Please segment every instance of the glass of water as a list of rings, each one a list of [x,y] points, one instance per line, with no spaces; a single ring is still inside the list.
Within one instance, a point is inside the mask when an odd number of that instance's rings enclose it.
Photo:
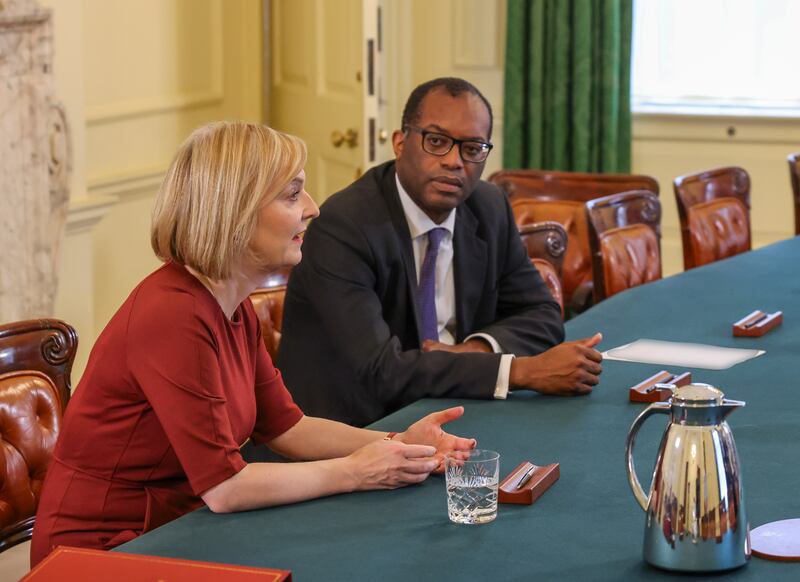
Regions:
[[[468,460],[449,456],[445,457],[445,466],[447,493],[448,516],[452,522],[462,524],[476,524],[487,523],[494,520],[497,514],[499,467],[499,452],[477,449],[470,452]]]

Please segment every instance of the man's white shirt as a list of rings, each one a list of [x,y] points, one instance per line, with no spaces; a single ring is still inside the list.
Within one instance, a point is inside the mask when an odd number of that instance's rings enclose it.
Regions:
[[[400,199],[411,236],[417,282],[419,279],[421,266],[428,246],[428,232],[434,228],[444,228],[446,232],[441,241],[437,255],[435,275],[435,301],[439,342],[454,346],[456,334],[455,289],[453,270],[453,236],[456,218],[456,209],[452,210],[446,219],[441,224],[437,224],[418,207],[405,190],[396,173],[395,177]],[[494,399],[505,399],[508,393],[511,362],[515,356],[511,354],[502,354],[494,395]],[[464,339],[480,338],[489,343],[495,353],[503,353],[501,347],[493,337],[484,333],[475,333]]]

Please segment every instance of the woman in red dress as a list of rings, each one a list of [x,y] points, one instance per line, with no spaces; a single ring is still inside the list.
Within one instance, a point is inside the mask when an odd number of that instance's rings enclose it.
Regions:
[[[476,441],[449,435],[440,426],[464,413],[460,407],[429,415],[397,435],[356,428],[328,420],[304,416],[292,400],[264,347],[258,321],[248,296],[271,271],[300,262],[302,233],[319,210],[304,188],[306,151],[302,140],[260,125],[221,122],[198,129],[181,146],[160,189],[153,213],[151,241],[156,254],[166,264],[142,280],[98,337],[81,381],[66,411],[63,426],[43,487],[31,548],[32,567],[59,545],[110,549],[205,504],[214,512],[224,513],[295,502],[348,491],[394,488],[420,482],[437,469],[446,451],[467,452]],[[309,462],[285,463],[245,463],[238,449],[248,439],[264,443],[282,456]],[[309,346],[309,365],[313,365],[313,346]]]

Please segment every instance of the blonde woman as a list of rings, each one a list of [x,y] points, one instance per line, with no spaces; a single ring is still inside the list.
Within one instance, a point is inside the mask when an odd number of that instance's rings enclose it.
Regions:
[[[215,512],[225,513],[288,503],[355,490],[388,489],[420,482],[440,466],[442,455],[451,450],[466,454],[476,441],[446,434],[440,425],[459,417],[464,409],[455,408],[429,415],[399,434],[377,432],[304,415],[293,402],[264,347],[258,322],[248,295],[270,271],[300,262],[303,231],[319,210],[304,188],[306,151],[302,140],[258,124],[216,123],[196,130],[179,149],[158,195],[153,213],[151,241],[155,254],[166,263],[137,286],[97,339],[82,379],[66,411],[62,430],[43,488],[31,549],[32,566],[59,545],[110,549],[204,504]],[[250,437],[284,456],[310,462],[246,464],[238,449]]]

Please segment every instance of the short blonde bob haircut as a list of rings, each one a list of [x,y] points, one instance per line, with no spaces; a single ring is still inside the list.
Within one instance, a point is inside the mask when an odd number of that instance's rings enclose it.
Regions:
[[[307,156],[306,144],[297,137],[277,131],[263,125],[239,122],[215,122],[195,130],[180,147],[163,181],[152,212],[151,245],[156,255],[163,261],[171,260],[190,267],[211,279],[218,280],[228,278],[234,265],[249,252],[249,247],[257,222],[258,210],[282,192],[304,167]]]

